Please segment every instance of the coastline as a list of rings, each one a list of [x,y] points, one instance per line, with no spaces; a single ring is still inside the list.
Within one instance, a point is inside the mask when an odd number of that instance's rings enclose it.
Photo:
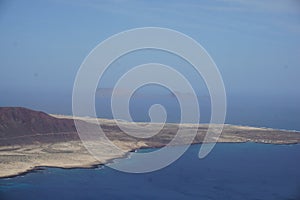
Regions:
[[[47,170],[47,168],[54,168],[67,170],[78,169],[95,169],[100,167],[98,166],[102,166],[111,162],[116,159],[118,159],[123,158],[121,157],[119,158],[115,158],[110,161],[106,162],[108,163],[98,164],[94,164],[82,166],[69,167],[65,167],[49,166],[37,166],[31,169],[29,169],[26,171],[22,172],[12,175],[4,176],[0,177],[0,181],[2,179],[9,179],[21,176],[24,176],[31,173],[36,173],[34,172],[40,171]],[[125,156],[124,158],[126,158]]]
[[[282,145],[295,144],[300,143],[300,131],[279,130],[271,128],[262,128],[246,126],[231,125],[225,124],[222,130],[222,134],[219,137],[218,131],[221,125],[215,124],[180,124],[168,123],[164,124],[152,123],[149,127],[149,123],[142,122],[134,123],[122,121],[118,122],[112,119],[107,119],[59,115],[49,115],[45,113],[31,110],[24,108],[15,108],[2,108],[0,132],[0,178],[7,178],[22,175],[46,167],[53,167],[66,169],[83,168],[93,168],[127,156],[132,152],[137,150],[149,148],[159,148],[168,145],[176,146],[190,144],[200,144],[204,142],[219,143],[245,143],[249,142]],[[79,124],[85,134],[83,136],[78,134],[75,124]],[[131,134],[124,133],[117,124],[122,123]],[[106,135],[99,135],[99,127],[98,122]],[[149,138],[142,134],[152,134],[157,133]],[[96,152],[97,158],[92,155],[89,151]],[[112,148],[111,143],[112,143],[118,148]],[[207,132],[209,127],[211,128],[209,135]],[[181,132],[180,136],[177,134],[179,129]],[[142,137],[135,137],[131,135],[140,136]]]
[[[54,168],[67,170],[78,169],[96,169],[107,164],[112,163],[117,159],[124,159],[129,158],[131,152],[133,152],[144,149],[152,149],[161,148],[159,147],[151,147],[149,146],[147,147],[144,146],[139,148],[130,150],[122,156],[109,159],[108,158],[105,162],[101,162],[89,163],[85,163],[80,165],[68,166],[61,166],[45,165],[41,165],[35,166],[29,169],[26,169],[20,172],[16,172],[15,174],[0,176],[0,179],[9,179],[17,177],[24,176],[31,173],[35,173],[39,171],[47,170],[47,168]],[[217,143],[224,144],[233,144],[250,143],[257,144],[276,145],[295,145],[300,144],[299,142],[297,143],[280,144],[278,143],[265,143],[249,141],[246,141],[242,142],[219,142]],[[194,143],[190,145],[197,145],[202,144],[204,143]]]

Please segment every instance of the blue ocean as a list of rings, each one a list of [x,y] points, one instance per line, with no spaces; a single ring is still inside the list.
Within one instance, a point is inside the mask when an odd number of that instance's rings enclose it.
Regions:
[[[164,169],[150,173],[142,174],[130,174],[117,171],[106,166],[102,166],[92,169],[73,169],[45,168],[17,177],[6,179],[0,179],[0,199],[5,200],[30,199],[28,200],[53,199],[73,200],[80,199],[124,199],[128,200],[151,199],[176,199],[181,200],[185,199],[214,200],[238,200],[242,199],[257,200],[300,200],[300,145],[279,145],[248,143],[227,143],[217,145],[209,155],[203,159],[198,158],[199,145],[192,145],[186,153],[177,161]],[[295,130],[300,130],[299,116],[300,110],[297,99],[273,98],[265,99],[244,96],[239,98],[228,98],[228,107],[226,123],[234,124]],[[160,103],[165,107],[168,114],[167,122],[180,122],[180,114],[178,104],[174,98],[162,99],[139,97],[131,100],[131,114],[134,121],[149,121],[148,110],[153,103]],[[97,109],[99,117],[112,118],[107,99],[103,99]],[[202,97],[201,122],[209,122],[209,101]],[[49,107],[47,113],[70,113],[70,110],[60,110],[56,107]],[[129,161],[125,158],[115,161],[119,166]],[[155,149],[139,150],[140,154],[146,151],[155,151]]]
[[[201,160],[197,157],[200,145],[192,145],[189,149],[181,158],[171,165],[161,170],[155,172],[143,174],[130,174],[117,171],[103,165],[93,169],[75,169],[69,170],[54,168],[46,168],[32,172],[22,176],[0,180],[0,199],[6,200],[29,199],[62,199],[66,200],[83,199],[128,199],[132,200],[147,199],[176,199],[180,200],[185,199],[198,199],[202,200],[221,199],[241,200],[239,199],[260,200],[296,200],[300,199],[300,162],[299,157],[300,145],[276,145],[248,143],[238,144],[217,144],[215,148],[208,157]],[[140,153],[151,151],[156,149],[140,150]],[[115,162],[121,165],[124,160],[120,159]]]
[[[300,132],[300,0],[286,0],[268,1],[252,0],[152,1],[104,0],[74,1],[70,0],[22,1],[0,0],[0,101],[0,107],[23,107],[51,114],[72,115],[74,102],[83,103],[78,109],[81,116],[105,118],[141,122],[160,122],[161,116],[167,123],[209,123],[214,111],[219,112],[224,102],[219,77],[221,75],[225,87],[227,110],[225,124],[281,129]],[[117,171],[107,165],[102,165],[87,169],[66,169],[45,167],[11,178],[0,178],[0,200],[181,200],[300,200],[300,141],[299,144],[281,145],[250,143],[220,143],[203,159],[199,159],[198,155],[201,144],[192,145],[179,159],[165,168],[154,172],[142,174],[131,174]],[[10,119],[7,124],[17,131],[21,124],[29,130],[38,132],[26,125],[13,112],[0,118],[0,139],[11,139],[4,130],[1,120]],[[118,106],[125,105],[132,119],[119,115],[112,115],[111,94],[117,99],[125,99],[112,107],[119,111],[123,111]],[[199,109],[191,103],[195,96],[199,101],[200,119],[181,119],[183,112],[191,115]],[[116,165],[137,164],[127,157],[112,161]],[[155,104],[161,104],[165,112],[150,112]],[[139,149],[139,154],[159,149]],[[34,117],[27,120],[35,123],[40,122]],[[48,126],[57,130],[63,123],[58,126]],[[23,136],[16,135],[19,142]],[[133,86],[137,86],[137,90],[132,91]],[[186,86],[194,90],[189,92]],[[186,105],[182,111],[180,105]],[[0,158],[2,164],[7,161]]]

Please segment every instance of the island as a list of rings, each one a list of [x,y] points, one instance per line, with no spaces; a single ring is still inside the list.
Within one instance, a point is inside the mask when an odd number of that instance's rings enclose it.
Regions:
[[[21,107],[0,107],[0,178],[16,176],[43,167],[76,168],[89,168],[104,164],[114,159],[126,156],[127,153],[141,148],[157,148],[162,147],[170,142],[178,130],[179,124],[166,123],[158,134],[150,138],[137,138],[124,133],[118,126],[115,120],[111,119],[89,118],[49,114],[40,111],[36,111]],[[221,135],[217,142],[237,143],[246,142],[266,143],[275,144],[295,144],[300,143],[300,132],[294,131],[231,125],[225,124]],[[97,130],[98,121],[105,134],[111,141],[126,153],[110,151],[106,151],[104,144],[101,159],[96,159],[90,154],[81,141],[76,129],[75,122],[81,123],[89,128],[93,131]],[[193,141],[194,144],[203,142],[208,128],[208,124],[181,124],[187,136],[191,128],[198,128],[197,134]],[[182,145],[186,143],[184,136],[180,140],[177,145]],[[131,128],[131,122],[122,122],[129,128]],[[149,125],[154,128],[160,124],[154,124]],[[132,126],[132,131],[140,131]],[[142,126],[147,123],[139,123]]]

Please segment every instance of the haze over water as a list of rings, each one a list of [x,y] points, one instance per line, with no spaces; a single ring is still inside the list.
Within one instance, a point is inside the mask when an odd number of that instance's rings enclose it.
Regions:
[[[204,1],[130,1],[27,1],[0,1],[0,25],[1,29],[0,46],[0,106],[20,106],[55,114],[72,115],[72,96],[73,84],[78,70],[84,59],[95,46],[114,34],[134,28],[145,27],[162,27],[176,30],[190,36],[204,47],[217,65],[224,82],[227,94],[227,110],[226,123],[231,124],[284,129],[300,131],[300,94],[299,90],[300,76],[300,5],[297,0],[249,1],[232,0]],[[199,145],[193,145],[178,161],[166,168],[156,172],[145,174],[128,174],[119,172],[106,167],[94,169],[78,169],[66,170],[54,168],[48,168],[10,179],[0,179],[0,199],[8,200],[25,199],[166,199],[191,199],[216,200],[223,199],[300,200],[300,145],[276,145],[245,143],[243,144],[217,144],[215,149],[203,160],[198,160]],[[121,75],[136,65],[152,62],[167,64],[182,73],[190,82],[198,96],[201,116],[200,123],[208,123],[210,118],[210,98],[202,78],[182,59],[160,51],[154,52],[147,50],[133,53],[116,60],[99,83],[98,88],[111,90]],[[130,111],[134,121],[149,121],[148,110],[152,104],[162,104],[168,113],[167,122],[175,123],[180,121],[179,103],[168,90],[156,87],[140,89],[130,100]],[[109,95],[96,93],[96,108],[98,117],[112,118]],[[117,162],[121,165],[129,161],[124,159]],[[188,96],[183,91],[175,91]]]

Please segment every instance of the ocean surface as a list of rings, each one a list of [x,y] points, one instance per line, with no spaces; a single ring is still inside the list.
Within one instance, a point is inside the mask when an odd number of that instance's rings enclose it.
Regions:
[[[105,166],[93,169],[74,169],[70,170],[54,168],[46,168],[29,173],[25,175],[7,179],[0,179],[0,199],[4,200],[31,199],[29,200],[42,199],[62,199],[66,200],[83,199],[128,199],[132,200],[143,199],[175,199],[182,200],[186,199],[215,200],[224,200],[228,199],[233,200],[255,200],[300,200],[300,145],[279,145],[248,143],[226,143],[224,144],[217,144],[214,150],[205,158],[200,160],[197,155],[201,145],[192,145],[189,149],[181,158],[171,165],[161,170],[155,172],[143,174],[130,174],[117,171]],[[126,161],[126,158],[115,161],[120,165]],[[156,149],[139,150],[140,153],[156,150]]]
[[[206,158],[201,160],[197,157],[200,145],[193,145],[181,158],[171,165],[161,170],[145,174],[129,174],[120,172],[104,166],[94,169],[77,169],[67,170],[55,168],[47,168],[9,179],[0,179],[0,200],[8,200],[27,199],[31,200],[52,199],[74,200],[79,199],[124,199],[128,200],[143,199],[165,199],[234,200],[300,200],[300,145],[277,145],[246,143],[240,144],[218,144]],[[300,131],[299,115],[300,116],[299,98],[272,97],[254,96],[242,96],[228,97],[226,123],[232,124],[295,130]],[[130,111],[134,121],[150,121],[148,111],[150,106],[156,103],[162,104],[168,113],[167,122],[175,123],[180,121],[180,111],[176,99],[172,97],[160,97],[138,96],[130,101]],[[40,105],[39,102],[46,102],[46,99],[37,99],[35,104],[31,99],[25,100],[29,95],[23,95],[22,104],[14,103],[17,105],[45,111],[49,113],[72,114],[70,104],[70,98],[59,99],[46,105]],[[109,98],[101,98],[96,104],[98,117],[112,118]],[[209,122],[210,116],[210,100],[205,97],[200,97],[201,124]],[[129,161],[122,159],[116,162],[120,165]],[[7,100],[9,105],[17,98]],[[138,152],[151,151],[156,149],[139,150]]]

